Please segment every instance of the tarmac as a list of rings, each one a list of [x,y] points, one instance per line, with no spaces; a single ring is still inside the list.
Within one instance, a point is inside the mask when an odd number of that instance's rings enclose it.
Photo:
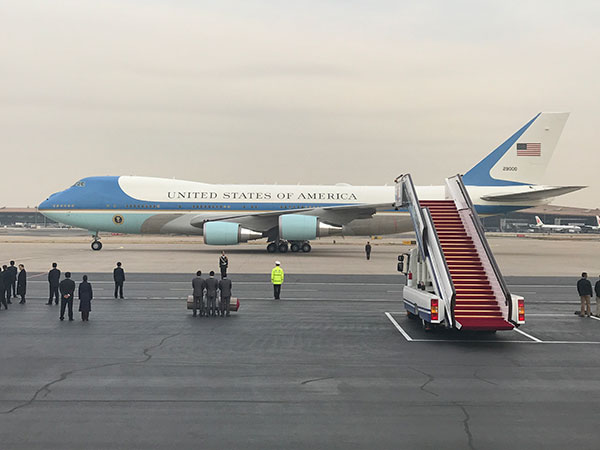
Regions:
[[[535,277],[537,266],[553,266],[554,243],[538,243],[536,268],[506,277],[511,291],[526,297],[526,323],[516,331],[489,334],[423,330],[418,322],[407,319],[401,301],[403,278],[394,271],[399,245],[377,245],[372,262],[363,260],[361,244],[321,244],[310,254],[265,255],[263,248],[240,247],[229,251],[234,292],[241,300],[241,310],[228,318],[193,318],[184,301],[190,291],[191,267],[203,268],[217,258],[218,251],[201,246],[189,250],[186,244],[124,244],[122,249],[108,247],[97,253],[78,243],[2,244],[4,258],[28,258],[29,277],[27,305],[13,304],[0,314],[0,438],[2,449],[131,448],[358,449],[433,448],[506,449],[597,448],[597,424],[600,417],[600,394],[596,388],[600,362],[600,319],[574,316],[579,301],[574,286],[582,267],[563,266],[562,275]],[[83,265],[95,290],[90,321],[59,322],[57,305],[47,306],[47,286],[45,265],[57,255],[63,271]],[[273,300],[268,275],[274,257],[285,258],[286,278],[280,302]],[[127,271],[124,300],[114,300],[110,273],[116,257],[122,260]],[[502,247],[507,254],[518,249],[523,241],[508,239]],[[160,257],[165,270],[142,270]],[[596,259],[588,253],[579,248],[582,261]],[[77,269],[73,277],[78,283],[82,273]],[[339,274],[346,266],[351,274]]]

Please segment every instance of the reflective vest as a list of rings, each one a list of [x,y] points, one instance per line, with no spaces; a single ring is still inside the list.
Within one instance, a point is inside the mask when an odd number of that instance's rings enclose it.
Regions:
[[[272,283],[276,285],[280,285],[283,284],[284,278],[284,272],[282,268],[278,266],[276,266],[276,267],[272,269],[271,278]]]

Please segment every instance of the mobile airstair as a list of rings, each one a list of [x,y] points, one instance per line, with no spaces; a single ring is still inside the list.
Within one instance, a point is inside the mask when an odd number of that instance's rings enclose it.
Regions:
[[[404,305],[410,317],[421,319],[426,329],[440,326],[465,330],[487,331],[510,330],[524,323],[524,298],[510,294],[484,234],[483,228],[460,175],[446,179],[445,200],[419,200],[410,175],[403,175],[396,179],[396,209],[408,209],[414,225],[417,247],[410,252],[399,256],[398,270],[406,274],[407,283],[403,291]]]

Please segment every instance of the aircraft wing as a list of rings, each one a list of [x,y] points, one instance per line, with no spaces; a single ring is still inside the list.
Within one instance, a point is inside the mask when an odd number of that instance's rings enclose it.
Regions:
[[[562,195],[582,189],[588,186],[545,186],[539,187],[535,186],[531,186],[531,190],[517,193],[505,194],[492,194],[480,197],[483,200],[488,201],[511,202],[522,202],[542,200],[548,198],[550,198]]]
[[[331,225],[335,225],[342,226],[356,219],[363,219],[372,217],[376,212],[394,208],[393,202],[388,203],[374,204],[363,204],[347,205],[313,208],[305,208],[288,210],[261,212],[253,212],[234,214],[225,214],[216,216],[205,214],[201,214],[193,218],[190,222],[195,227],[201,228],[205,222],[212,221],[220,221],[235,222],[254,230],[266,231],[278,225],[279,216],[290,214],[300,214],[313,216],[317,216],[321,221]]]

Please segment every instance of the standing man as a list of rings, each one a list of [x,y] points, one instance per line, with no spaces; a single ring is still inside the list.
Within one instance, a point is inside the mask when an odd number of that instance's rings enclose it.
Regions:
[[[206,281],[206,290],[207,306],[206,315],[216,316],[216,302],[217,292],[219,284],[218,282],[214,277],[214,271],[210,271],[210,276]]]
[[[3,265],[3,273],[2,271],[3,284],[5,293],[5,297],[7,301],[8,304],[12,304],[11,300],[11,294],[13,282],[12,279],[12,273],[7,266],[8,265]]]
[[[369,241],[368,241],[365,246],[366,259],[369,260],[370,260],[370,256],[372,247],[371,246]]]
[[[580,296],[581,304],[581,308],[580,317],[591,316],[591,311],[590,300],[592,293],[592,287],[591,282],[587,278],[587,273],[583,271],[582,277],[577,283],[577,289]]]
[[[8,269],[11,274],[12,282],[10,287],[11,287],[13,299],[17,297],[16,289],[17,273],[17,268],[15,265],[15,261],[10,261]]]
[[[227,256],[226,256],[224,251],[222,251],[222,253],[220,257],[219,258],[219,265],[222,279],[226,277],[227,276],[228,260]]]
[[[232,281],[225,276],[219,282],[219,288],[221,296],[220,311],[220,316],[230,316],[229,306],[230,304],[231,295],[232,287]]]
[[[120,299],[124,299],[123,292],[123,285],[125,280],[125,276],[124,271],[121,266],[121,262],[117,262],[117,267],[113,271],[113,276],[115,284],[114,298],[117,299],[117,294],[119,294]]]
[[[197,317],[197,309],[199,309],[200,316],[204,316],[205,311],[204,302],[204,292],[206,288],[206,282],[201,276],[202,272],[200,270],[196,272],[196,277],[192,281],[193,292],[194,302],[193,317]]]
[[[6,297],[6,290],[4,286],[4,279],[3,274],[0,270],[0,310],[3,305],[6,310],[8,309]]]
[[[275,264],[276,266],[272,269],[271,276],[271,281],[273,285],[274,289],[274,299],[280,299],[281,286],[284,281],[284,272],[280,265],[281,265],[280,261],[276,261]]]
[[[594,288],[596,296],[596,317],[600,317],[600,280],[598,280],[595,284]]]
[[[17,280],[17,293],[21,298],[20,304],[26,303],[25,294],[26,296],[26,285],[27,281],[26,276],[26,271],[23,264],[19,264],[19,272]]]
[[[59,283],[59,288],[61,296],[61,303],[60,320],[63,321],[64,317],[65,308],[68,306],[69,321],[73,321],[73,299],[75,288],[75,282],[69,278],[72,276],[70,272],[65,272],[65,278]]]
[[[59,269],[57,269],[57,264],[58,263],[54,262],[51,269],[48,274],[49,289],[50,293],[49,299],[46,305],[52,305],[53,296],[55,299],[55,304],[58,304],[59,298],[59,287],[60,275],[61,273]]]

